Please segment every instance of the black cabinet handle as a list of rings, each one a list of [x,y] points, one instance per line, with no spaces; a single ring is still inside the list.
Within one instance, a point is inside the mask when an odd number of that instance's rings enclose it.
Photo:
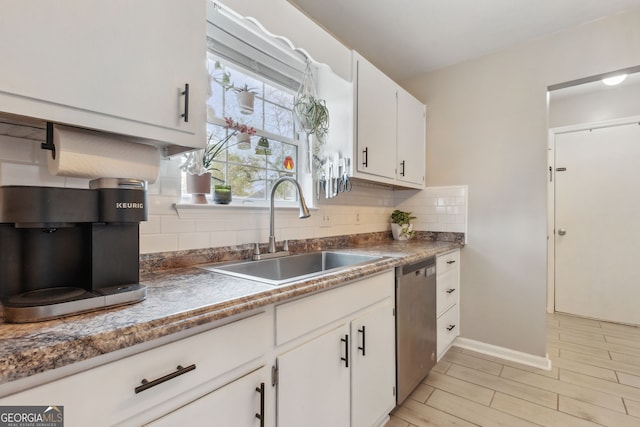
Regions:
[[[455,323],[454,325],[450,325],[446,328],[448,331],[452,331],[456,326]]]
[[[368,167],[368,147],[365,147],[363,151],[364,160],[363,161],[363,165],[364,167]]]
[[[455,260],[451,260],[447,261],[447,264],[452,264],[456,262]]]
[[[404,160],[400,163],[401,167],[401,171],[400,175],[403,176],[405,176],[405,162]]]
[[[365,356],[366,354],[366,342],[365,344],[366,334],[365,325],[363,325],[361,329],[358,329],[358,332],[362,334],[362,346],[360,347],[357,348],[362,351],[362,355]]]
[[[182,367],[181,365],[177,366],[176,371],[175,371],[160,378],[150,381],[143,379],[140,386],[136,387],[134,390],[136,394],[158,385],[179,376],[196,369],[196,365],[193,364],[186,367]]]
[[[341,360],[345,362],[345,367],[349,368],[349,335],[347,334],[340,340],[345,343],[345,357],[341,357]]]
[[[179,117],[183,117],[185,123],[189,121],[189,84],[185,82],[185,88],[183,92],[181,92],[181,95],[184,95],[184,113]]]
[[[255,417],[260,420],[260,427],[264,427],[264,422],[265,416],[264,418],[265,392],[264,388],[265,386],[263,381],[260,385],[260,387],[256,387],[256,393],[257,391],[260,395],[260,412],[255,414]]]
[[[446,292],[446,293],[450,294],[454,292],[455,290],[455,288],[449,288],[451,289],[447,289]]]

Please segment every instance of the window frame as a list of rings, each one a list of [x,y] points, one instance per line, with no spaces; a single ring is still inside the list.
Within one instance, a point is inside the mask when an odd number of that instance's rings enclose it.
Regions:
[[[303,162],[308,157],[302,134],[297,130],[295,120],[293,116],[293,104],[291,106],[276,102],[271,98],[266,97],[265,85],[294,97],[295,93],[293,89],[284,87],[277,82],[246,68],[241,64],[237,64],[223,58],[208,49],[207,54],[207,61],[210,55],[214,60],[218,60],[226,67],[249,78],[260,81],[262,90],[256,94],[256,100],[260,98],[262,109],[260,113],[260,125],[248,124],[256,129],[252,144],[251,150],[254,150],[255,139],[263,136],[271,142],[286,144],[295,148],[295,157],[294,168],[290,172],[280,168],[270,168],[266,162],[264,167],[259,167],[247,165],[248,168],[259,169],[264,176],[265,184],[265,193],[264,198],[243,197],[233,193],[232,185],[232,201],[229,205],[234,207],[245,206],[268,206],[270,202],[270,184],[275,180],[268,177],[274,173],[280,176],[290,176],[301,182],[304,188],[309,188],[305,183]],[[263,129],[266,123],[265,104],[269,104],[292,112],[291,123],[293,138],[274,133]],[[243,123],[251,121],[242,121],[243,114],[231,116],[226,112],[227,98],[234,95],[229,91],[225,91],[219,83],[215,81],[213,93],[222,93],[220,102],[223,112],[222,116],[232,117],[236,121]],[[224,165],[223,176],[228,176],[230,166],[237,167],[243,165],[229,160],[229,150],[224,148],[225,158],[216,162]],[[283,207],[298,206],[299,196],[296,191],[293,191],[293,199],[283,200],[276,197],[275,204]],[[206,126],[212,125],[224,127],[225,123],[224,117],[220,117],[216,108],[216,113],[213,117],[207,114]],[[189,195],[186,191],[186,173],[182,170],[180,178],[182,191],[181,204],[189,204]],[[287,192],[283,187],[279,187],[278,192],[283,193]],[[213,195],[209,194],[207,199],[213,203]],[[207,138],[210,131],[207,130]],[[214,183],[212,181],[212,191]]]

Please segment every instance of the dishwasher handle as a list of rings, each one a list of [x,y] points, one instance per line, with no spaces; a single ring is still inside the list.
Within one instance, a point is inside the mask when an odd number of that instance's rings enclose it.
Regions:
[[[403,265],[396,268],[396,277],[400,278],[404,276],[414,275],[415,276],[426,276],[428,277],[435,274],[436,270],[435,263],[435,257],[430,257],[414,263]]]

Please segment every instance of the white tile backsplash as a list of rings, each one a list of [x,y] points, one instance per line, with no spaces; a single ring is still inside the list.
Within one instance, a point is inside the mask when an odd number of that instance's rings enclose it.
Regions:
[[[417,217],[414,221],[414,228],[418,230],[440,232],[466,232],[467,226],[467,196],[468,188],[465,184],[460,186],[428,187],[419,192],[407,191],[396,191],[395,201],[398,209],[411,212]]]
[[[315,204],[310,219],[298,219],[298,208],[277,208],[275,222],[277,241],[385,231],[389,230],[389,217],[394,208],[410,211],[418,218],[413,222],[415,230],[432,231],[465,232],[467,220],[467,186],[429,187],[424,190],[394,190],[378,185],[354,180],[352,191],[329,200],[307,197],[308,202]],[[249,245],[255,242],[267,243],[269,233],[268,208],[249,208],[222,206],[194,210],[180,217],[174,205],[181,196],[179,157],[162,161],[159,180],[149,186],[147,196],[148,220],[140,225],[140,253],[149,253],[224,246]],[[88,188],[88,180],[52,176],[48,171],[46,160],[47,152],[40,149],[40,141],[0,135],[0,185],[34,185]]]

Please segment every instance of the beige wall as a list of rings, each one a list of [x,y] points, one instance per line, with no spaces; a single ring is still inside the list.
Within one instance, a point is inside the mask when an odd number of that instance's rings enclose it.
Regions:
[[[640,64],[640,10],[597,21],[476,60],[439,70],[401,83],[427,105],[427,185],[445,185],[468,184],[468,209],[469,243],[462,253],[461,333],[464,337],[540,356],[545,356],[546,255],[547,103],[546,86]]]

